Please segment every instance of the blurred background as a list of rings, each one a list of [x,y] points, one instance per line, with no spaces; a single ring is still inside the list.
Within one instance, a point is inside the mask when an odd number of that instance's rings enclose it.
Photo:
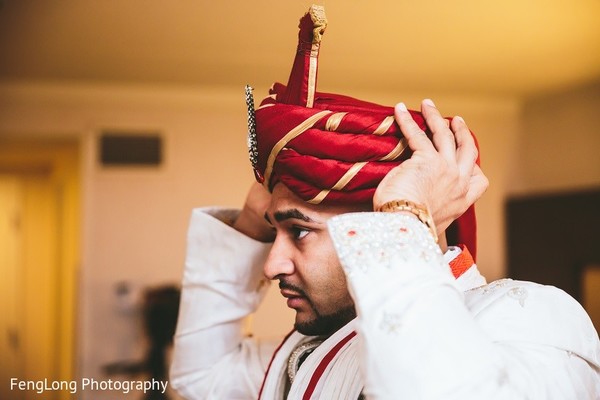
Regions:
[[[193,207],[213,205],[240,206],[254,177],[247,161],[244,84],[252,84],[257,102],[275,80],[286,83],[295,52],[298,20],[312,3],[300,1],[113,0],[0,0],[0,312],[1,390],[6,391],[8,378],[68,380],[84,377],[108,380],[108,374],[129,373],[120,366],[146,358],[150,344],[147,313],[155,289],[179,285],[184,263],[188,218]],[[470,0],[413,2],[393,0],[356,1],[324,0],[329,24],[321,49],[318,89],[390,105],[400,101],[417,110],[423,98],[432,98],[444,115],[462,115],[478,137],[484,170],[492,185],[478,204],[479,238],[478,265],[489,281],[508,276],[556,285],[574,295],[594,315],[599,315],[600,265],[600,2],[596,0],[544,0],[491,2]],[[290,330],[292,315],[276,291],[269,294],[264,308],[248,322],[247,330],[260,337],[274,338]],[[78,393],[77,398],[105,399],[115,393]],[[9,393],[11,399],[38,398],[35,394]],[[44,398],[70,398],[67,392],[46,393]]]

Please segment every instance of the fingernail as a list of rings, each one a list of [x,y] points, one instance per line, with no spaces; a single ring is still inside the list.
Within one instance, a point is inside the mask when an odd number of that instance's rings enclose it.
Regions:
[[[396,105],[396,109],[397,109],[403,112],[407,112],[408,111],[406,105],[402,102],[401,102]]]
[[[463,118],[459,116],[456,116],[453,118],[464,124],[465,122]]]
[[[434,103],[431,99],[425,99],[424,98],[423,103],[427,105],[435,108],[436,107]]]

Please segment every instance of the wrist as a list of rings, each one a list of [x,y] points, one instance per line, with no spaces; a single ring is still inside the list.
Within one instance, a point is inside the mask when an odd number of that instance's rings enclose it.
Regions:
[[[423,205],[427,209],[429,209],[427,201],[423,201],[422,197],[414,193],[395,191],[397,192],[389,192],[385,190],[380,191],[376,189],[373,199],[373,210],[378,211],[387,203],[401,199],[406,200],[412,202],[416,204]]]
[[[379,206],[375,206],[375,201],[374,203],[375,211],[380,212],[400,212],[413,214],[429,229],[437,244],[438,240],[437,231],[432,217],[427,206],[410,200],[403,199],[399,200],[395,199],[396,200],[391,200],[384,203]]]
[[[267,225],[266,221],[249,216],[247,211],[242,209],[237,219],[233,222],[232,227],[247,236],[255,240],[267,243],[273,241],[274,237],[273,229]]]

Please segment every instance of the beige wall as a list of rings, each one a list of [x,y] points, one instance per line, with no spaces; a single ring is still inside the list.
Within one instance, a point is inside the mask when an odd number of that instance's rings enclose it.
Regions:
[[[67,136],[79,138],[82,145],[82,240],[80,276],[79,327],[78,341],[80,374],[86,377],[99,377],[102,364],[139,356],[141,351],[139,323],[128,310],[120,308],[114,286],[121,281],[129,282],[134,290],[149,285],[180,281],[185,251],[185,241],[188,219],[193,206],[216,204],[239,205],[253,177],[247,166],[243,92],[224,95],[218,90],[199,89],[194,91],[158,90],[151,88],[124,88],[33,85],[29,86],[5,86],[0,89],[0,135],[39,138]],[[163,131],[166,143],[165,165],[157,169],[123,168],[103,168],[97,163],[96,148],[97,135],[104,127],[137,130],[149,129]]]
[[[593,188],[600,189],[600,81],[592,84],[567,89],[530,98],[524,101],[522,115],[522,132],[519,136],[519,147],[522,149],[518,157],[519,172],[509,190],[509,196],[522,196],[530,194],[552,193],[583,190]],[[583,303],[597,328],[600,327],[600,275],[597,268],[588,270],[583,277]]]
[[[528,99],[524,102],[522,114],[523,125],[520,143],[522,150],[519,157],[520,175],[511,191],[516,193],[559,191],[600,186],[600,81],[593,84],[572,88]]]
[[[140,352],[139,331],[136,324],[119,306],[114,290],[116,282],[129,281],[133,288],[180,280],[185,251],[185,238],[189,214],[193,207],[216,204],[239,206],[252,179],[247,159],[245,139],[246,123],[243,88],[203,88],[125,87],[65,85],[5,85],[0,86],[0,135],[43,136],[63,135],[76,137],[82,142],[82,241],[79,350],[80,373],[88,377],[98,376],[101,364],[135,356]],[[541,138],[546,138],[545,111],[534,101],[522,105],[518,99],[447,95],[442,93],[410,93],[401,96],[410,108],[417,108],[422,97],[432,97],[445,115],[461,114],[479,138],[484,169],[492,184],[478,205],[479,231],[479,266],[490,279],[502,277],[505,272],[503,202],[508,192],[530,190],[533,181],[544,180],[544,189],[554,182],[553,176],[541,178],[548,150],[538,157],[520,158],[520,149],[529,149]],[[166,144],[165,164],[157,169],[123,168],[103,168],[96,162],[96,137],[103,128],[149,129],[163,132]],[[289,331],[291,314],[275,291],[269,294],[268,310],[253,318],[254,330],[261,337]],[[597,147],[598,137],[591,124],[585,134],[573,142],[572,157],[578,177],[583,169],[579,158],[583,151],[598,170],[598,157],[592,159],[589,143]],[[401,99],[399,94],[352,92],[345,90],[350,95],[391,105]],[[565,135],[554,131],[552,152],[562,148]],[[577,97],[579,106],[571,110],[570,118],[579,122],[582,116],[578,114],[584,102]],[[587,185],[599,182],[588,172],[578,184]],[[526,138],[520,137],[521,123],[528,127]],[[258,99],[267,90],[258,87],[255,92]],[[561,184],[569,183],[573,180],[563,174]],[[558,100],[558,107],[570,100]],[[566,129],[572,139],[575,130]]]

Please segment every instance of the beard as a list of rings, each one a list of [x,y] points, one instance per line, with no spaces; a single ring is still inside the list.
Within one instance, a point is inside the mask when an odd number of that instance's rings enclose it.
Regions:
[[[309,321],[295,324],[295,329],[303,335],[312,336],[329,336],[334,333],[356,317],[355,307],[353,306],[348,306],[338,310],[335,313],[324,315],[319,314],[317,310],[313,307],[316,317]]]
[[[308,321],[295,323],[294,328],[300,333],[309,336],[329,336],[341,328],[357,316],[353,302],[343,306],[332,313],[328,314],[322,314],[315,305],[310,297],[305,293],[303,289],[295,285],[289,283],[282,279],[280,279],[279,286],[280,289],[289,289],[298,293],[306,299],[314,313],[315,317]]]

